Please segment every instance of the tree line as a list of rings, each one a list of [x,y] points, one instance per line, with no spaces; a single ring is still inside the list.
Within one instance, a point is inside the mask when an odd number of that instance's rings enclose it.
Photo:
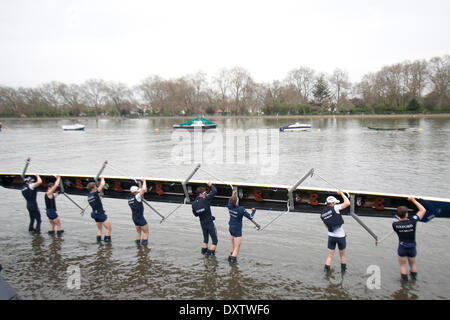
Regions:
[[[31,88],[16,88],[0,85],[0,116],[19,116],[44,117],[61,116],[126,116],[159,115],[164,116],[210,114],[245,115],[273,115],[375,113],[450,112],[450,55],[423,60],[407,61],[383,67],[377,72],[365,74],[358,83],[350,83],[348,74],[345,70],[337,69],[330,74],[320,73],[306,66],[291,70],[283,80],[276,80],[271,83],[257,83],[246,69],[239,67],[222,69],[209,79],[203,71],[173,79],[165,79],[156,75],[148,77],[135,86],[128,86],[121,82],[90,79],[81,84],[70,84],[54,81]]]

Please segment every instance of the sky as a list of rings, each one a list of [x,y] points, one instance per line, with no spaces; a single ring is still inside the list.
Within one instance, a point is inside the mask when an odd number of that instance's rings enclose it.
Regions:
[[[364,74],[377,71],[384,66],[408,60],[425,59],[450,54],[450,1],[446,0],[321,0],[306,1],[298,0],[174,0],[148,1],[126,0],[119,1],[103,0],[33,0],[0,0],[0,85],[31,87],[52,81],[78,84],[93,78],[122,82],[131,86],[136,85],[148,76],[155,75],[170,79],[202,71],[210,78],[224,68],[242,67],[248,71],[256,82],[270,82],[284,79],[289,71],[304,66],[330,74],[337,68],[347,71],[352,82],[360,81]]]

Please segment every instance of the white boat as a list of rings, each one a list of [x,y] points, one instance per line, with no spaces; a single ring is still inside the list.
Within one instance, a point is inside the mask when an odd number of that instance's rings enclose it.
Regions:
[[[281,127],[278,129],[282,132],[289,131],[306,131],[306,130],[311,128],[311,124],[307,124],[295,123],[287,126]]]
[[[81,124],[75,124],[71,125],[63,125],[62,128],[65,131],[80,131],[85,130],[85,126]]]

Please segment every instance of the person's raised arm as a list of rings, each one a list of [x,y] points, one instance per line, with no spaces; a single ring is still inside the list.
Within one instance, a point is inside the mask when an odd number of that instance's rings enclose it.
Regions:
[[[216,187],[210,182],[209,181],[207,185],[210,187],[210,192],[204,197],[208,200],[210,200],[216,195],[217,191]]]
[[[142,181],[142,185],[140,193],[139,193],[141,198],[143,198],[144,193],[147,192],[147,188],[146,181],[145,179],[140,180]]]
[[[36,176],[36,181],[33,185],[33,188],[37,188],[38,187],[42,184],[42,180],[40,176],[38,174],[34,175]]]
[[[408,199],[409,201],[413,202],[418,209],[419,210],[416,215],[420,218],[418,219],[421,220],[425,214],[426,213],[426,209],[414,198],[410,196]]]
[[[350,202],[346,195],[340,190],[339,191],[338,189],[337,194],[342,197],[344,201],[341,205],[341,210],[343,210],[348,207],[350,206]]]
[[[99,177],[101,178],[101,181],[99,186],[97,190],[99,191],[97,192],[100,192],[104,189],[105,185],[105,180],[103,176]]]
[[[51,199],[53,196],[53,194],[58,187],[60,182],[60,176],[58,175],[56,176],[57,178],[53,186],[46,192],[47,196]]]

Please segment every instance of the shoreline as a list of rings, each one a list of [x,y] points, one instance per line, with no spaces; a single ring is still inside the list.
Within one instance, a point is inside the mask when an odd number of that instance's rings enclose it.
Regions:
[[[280,116],[272,115],[259,115],[255,116],[249,115],[231,115],[221,116],[217,115],[205,116],[206,118],[214,120],[227,119],[334,119],[332,118],[351,119],[359,118],[366,119],[381,119],[410,118],[450,118],[450,113],[442,113],[440,114],[369,114],[347,115],[278,115]],[[105,116],[95,117],[28,117],[24,118],[18,117],[0,117],[0,121],[15,120],[13,121],[22,120],[71,120],[75,121],[80,120],[94,120],[98,119],[117,120],[163,119],[191,119],[197,116],[146,116],[134,118]]]

